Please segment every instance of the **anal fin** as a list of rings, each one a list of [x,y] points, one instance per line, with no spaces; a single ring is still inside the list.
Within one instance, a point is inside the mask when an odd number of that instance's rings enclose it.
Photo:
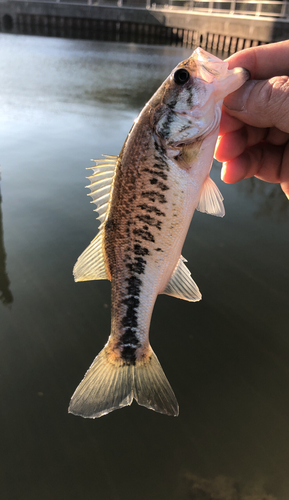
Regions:
[[[193,302],[201,300],[202,296],[199,289],[197,285],[192,278],[189,270],[184,263],[186,260],[182,255],[178,262],[170,279],[162,293],[176,297],[185,300]]]

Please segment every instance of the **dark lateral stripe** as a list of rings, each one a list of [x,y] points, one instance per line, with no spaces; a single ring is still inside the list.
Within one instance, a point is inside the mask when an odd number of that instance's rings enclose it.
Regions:
[[[138,324],[137,319],[137,310],[139,306],[140,302],[138,297],[132,296],[130,296],[121,302],[127,306],[126,314],[122,319],[122,326],[126,328],[137,328]],[[121,337],[120,340],[122,340]]]
[[[169,190],[169,187],[162,182],[160,181],[157,182],[157,187],[161,189],[163,191]]]
[[[168,190],[169,190],[169,187],[161,181],[156,177],[154,177],[149,180],[149,181],[152,185],[156,185],[156,187],[157,187],[163,191]]]
[[[142,280],[139,278],[135,276],[131,276],[130,278],[126,278],[125,282],[126,281],[128,282],[127,291],[128,295],[139,296],[140,292],[140,289],[142,285]]]
[[[129,365],[135,365],[136,361],[136,347],[134,346],[128,345],[124,345],[122,349],[121,350],[121,356],[124,361]]]
[[[155,227],[160,230],[161,228],[162,222],[148,215],[137,215],[136,218],[137,218],[141,221],[151,226]]]
[[[140,302],[138,297],[132,295],[123,300],[122,303],[128,306],[133,309],[137,308],[139,306]]]
[[[134,251],[135,255],[145,256],[150,254],[149,250],[145,247],[144,247],[139,244],[135,244],[134,247]]]
[[[148,205],[146,204],[142,204],[137,206],[139,207],[137,208],[141,208],[143,210],[147,211],[149,213],[154,213],[159,216],[164,216],[165,218],[166,214],[164,212],[160,211],[157,207]]]
[[[167,163],[163,157],[161,156],[155,155],[155,160],[159,163],[155,163],[153,166],[153,168],[156,168],[160,170],[164,170],[169,172],[170,170],[170,169]]]
[[[143,170],[144,172],[148,172],[155,176],[159,176],[160,177],[164,180],[167,180],[168,178],[167,174],[161,170],[155,170],[147,168],[144,168]],[[154,167],[159,168],[159,165],[155,164]]]
[[[166,203],[167,203],[167,201],[164,195],[156,191],[143,191],[141,194],[143,197],[148,198],[150,201],[155,202],[157,198],[159,202],[163,204]]]
[[[129,308],[128,307],[126,315],[122,318],[122,326],[125,327],[132,327],[136,328],[137,326],[137,316],[135,311],[134,310],[134,309],[129,310]]]
[[[155,242],[154,236],[149,231],[142,229],[138,228],[140,229],[134,229],[133,232],[136,236],[138,236],[144,240],[152,242]]]
[[[127,328],[124,334],[121,336],[120,341],[123,344],[130,344],[133,346],[140,346],[140,342],[136,335],[136,332],[130,328]]]
[[[146,261],[141,257],[135,257],[134,262],[127,264],[126,263],[126,267],[133,273],[142,274],[144,274]]]

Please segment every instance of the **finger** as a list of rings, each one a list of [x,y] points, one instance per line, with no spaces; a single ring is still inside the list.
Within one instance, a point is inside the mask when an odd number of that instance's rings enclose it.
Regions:
[[[289,138],[289,133],[286,133],[281,131],[277,128],[276,127],[272,127],[272,128],[268,130],[268,133],[266,137],[266,141],[276,145],[282,145],[288,142]]]
[[[264,142],[247,149],[240,155],[232,160],[225,163],[222,170],[221,175],[222,180],[227,183],[233,183],[249,177],[255,176],[260,179],[269,182],[276,183],[281,181],[280,175],[283,162],[284,147],[272,145]],[[287,183],[287,178],[287,169],[281,182]]]
[[[268,133],[268,129],[257,128],[257,127],[244,126],[243,128],[233,132],[228,133],[221,137],[219,136],[216,146],[215,157],[218,161],[222,162],[226,162],[240,155],[247,148],[258,144],[262,141],[266,139],[267,140]]]
[[[227,113],[226,108],[227,107],[223,106],[221,118],[219,131],[219,135],[223,135],[229,132],[231,132],[239,129],[243,127],[244,123],[236,118]]]
[[[254,79],[264,80],[276,76],[289,75],[289,40],[251,48],[240,51],[228,58],[229,68],[231,69],[238,66],[243,67],[249,70],[251,74],[251,78]]]
[[[248,81],[239,89],[225,98],[224,104],[227,108],[227,113],[236,118],[252,126],[263,128],[276,127],[285,133],[289,133],[289,77],[284,76],[280,77],[276,77],[263,81]]]
[[[247,148],[255,145],[264,140],[269,143],[275,145],[285,145],[289,140],[289,134],[283,133],[275,127],[269,129],[265,129],[248,126],[242,127],[242,128],[233,132],[229,132],[223,135],[218,137],[215,152],[215,158],[221,162],[226,162],[238,156]]]
[[[245,127],[242,127],[242,129],[226,134],[223,136],[218,138],[215,151],[215,157],[218,161],[222,162],[226,162],[241,155],[245,150],[248,142],[247,131]]]
[[[231,184],[236,183],[240,181],[246,177],[247,170],[247,166],[246,159],[243,158],[243,155],[240,156],[230,161],[223,163],[221,171],[221,179],[226,183]]]

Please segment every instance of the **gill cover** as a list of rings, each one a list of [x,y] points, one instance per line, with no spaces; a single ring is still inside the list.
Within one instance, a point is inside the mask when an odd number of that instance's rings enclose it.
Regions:
[[[154,108],[152,123],[156,134],[165,146],[175,147],[182,143],[188,144],[199,137],[207,135],[218,127],[220,122],[222,101],[224,97],[241,86],[250,76],[247,70],[240,68],[228,69],[228,63],[210,54],[199,47],[194,51],[190,57],[179,64],[172,72],[148,104]]]

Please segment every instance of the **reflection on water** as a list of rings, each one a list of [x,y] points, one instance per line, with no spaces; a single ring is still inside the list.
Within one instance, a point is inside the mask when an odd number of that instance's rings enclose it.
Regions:
[[[4,246],[3,218],[2,215],[2,202],[1,189],[0,192],[0,299],[4,305],[12,304],[13,300],[13,296],[10,290],[10,283],[6,269],[6,254]]]
[[[265,217],[268,219],[284,221],[288,220],[289,214],[289,205],[288,200],[283,192],[280,192],[281,189],[279,184],[272,184],[261,181],[253,177],[239,184],[238,188],[240,192],[245,194],[246,198],[250,198],[253,196],[258,199],[258,204],[256,207],[254,214],[256,218]]]
[[[218,476],[212,479],[210,479],[199,477],[193,474],[188,473],[183,478],[183,483],[182,485],[183,495],[186,490],[187,498],[193,500],[277,500],[276,497],[267,492],[264,485],[261,480],[255,484],[243,484],[232,478],[224,476]]]
[[[110,328],[110,285],[107,281],[74,283],[71,271],[76,260],[96,234],[98,225],[85,191],[87,167],[103,153],[118,154],[135,117],[146,101],[175,65],[189,54],[190,50],[179,48],[8,35],[1,34],[0,69],[0,151],[2,204],[5,244],[9,267],[9,279],[13,286],[13,308],[0,305],[0,462],[0,499],[8,500],[289,500],[289,353],[288,280],[289,216],[280,187],[246,181],[233,186],[220,182],[220,167],[215,163],[211,174],[225,198],[226,216],[222,219],[199,213],[194,216],[183,251],[192,274],[203,295],[201,303],[192,304],[166,296],[157,298],[151,325],[151,343],[177,396],[180,406],[179,418],[170,418],[134,405],[93,421],[66,414],[70,397],[86,369],[107,340]],[[7,280],[4,289],[7,303],[9,286]],[[6,262],[3,248],[0,264]]]

